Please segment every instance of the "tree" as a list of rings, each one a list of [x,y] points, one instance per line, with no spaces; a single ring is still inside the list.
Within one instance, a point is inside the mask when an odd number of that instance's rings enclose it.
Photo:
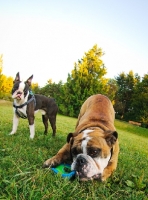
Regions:
[[[113,106],[115,103],[115,96],[117,92],[118,88],[117,83],[115,79],[109,79],[107,84],[108,86],[107,95],[112,102]]]
[[[128,74],[126,74],[123,72],[118,76],[115,78],[117,83],[118,89],[116,93],[115,102],[115,110],[119,118],[127,120],[131,118],[131,113],[132,107],[131,103],[132,105],[133,91],[135,90],[133,90],[137,83],[140,82],[140,76],[137,74],[134,75],[132,70]]]
[[[31,88],[33,92],[34,93],[38,93],[38,92],[40,89],[38,83],[32,83]]]
[[[8,77],[2,74],[1,79],[0,83],[1,81],[0,89],[0,98],[5,99],[11,99],[11,92],[13,84],[13,78],[12,77]]]
[[[2,75],[3,65],[3,57],[4,56],[0,55],[0,98],[5,99],[11,99],[11,92],[13,84],[13,79],[12,77],[8,77],[3,74]]]
[[[134,89],[132,105],[132,110],[131,112],[134,120],[138,122],[141,122],[143,126],[144,126],[148,127],[148,74],[145,74],[144,77],[143,77],[141,82],[138,82],[138,83]]]
[[[63,88],[64,95],[63,96],[64,99],[62,103],[66,105],[62,107],[66,115],[73,116],[77,116],[79,112],[81,106],[84,101],[91,95],[99,93],[106,94],[107,92],[108,86],[107,84],[108,80],[103,77],[107,72],[106,67],[105,67],[101,58],[104,54],[102,51],[102,49],[97,47],[97,45],[94,45],[92,49],[91,49],[86,53],[85,54],[81,60],[78,60],[78,62],[74,64],[74,69],[73,69],[71,74],[68,74],[67,82],[66,83]]]

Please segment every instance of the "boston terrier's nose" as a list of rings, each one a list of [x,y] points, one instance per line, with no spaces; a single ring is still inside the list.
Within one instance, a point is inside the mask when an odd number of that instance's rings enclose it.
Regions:
[[[17,94],[22,94],[22,92],[18,91]]]

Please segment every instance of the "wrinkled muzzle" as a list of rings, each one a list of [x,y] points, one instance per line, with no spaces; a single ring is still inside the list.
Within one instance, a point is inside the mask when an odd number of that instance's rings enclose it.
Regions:
[[[101,169],[99,169],[95,161],[88,155],[82,154],[78,154],[76,158],[72,164],[71,169],[76,171],[77,176],[79,177],[80,181],[84,181],[96,179],[100,179],[101,181],[101,177],[102,173]]]

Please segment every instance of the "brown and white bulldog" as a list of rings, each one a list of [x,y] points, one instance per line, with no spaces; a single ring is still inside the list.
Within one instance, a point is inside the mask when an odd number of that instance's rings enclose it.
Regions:
[[[63,163],[72,158],[71,170],[75,170],[77,175],[78,175],[79,179],[83,181],[96,179],[104,181],[110,176],[117,166],[118,156],[119,150],[118,135],[114,126],[115,113],[111,102],[106,96],[99,94],[91,96],[86,100],[82,106],[79,114],[78,119],[74,133],[69,133],[67,138],[67,142],[59,151],[55,156],[49,159],[44,162],[43,167],[50,167],[55,166],[61,163]]]

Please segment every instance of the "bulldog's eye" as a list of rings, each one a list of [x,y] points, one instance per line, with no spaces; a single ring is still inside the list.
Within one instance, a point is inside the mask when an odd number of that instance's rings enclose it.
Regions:
[[[78,154],[78,152],[76,148],[72,148],[71,151],[72,155],[74,156]]]
[[[88,149],[88,155],[92,157],[96,157],[99,156],[99,155],[101,151],[101,149],[97,148],[93,149],[95,148],[92,148]]]
[[[71,152],[73,156],[77,156],[78,154],[82,153],[82,149],[78,146],[77,147],[73,147],[71,150]]]

